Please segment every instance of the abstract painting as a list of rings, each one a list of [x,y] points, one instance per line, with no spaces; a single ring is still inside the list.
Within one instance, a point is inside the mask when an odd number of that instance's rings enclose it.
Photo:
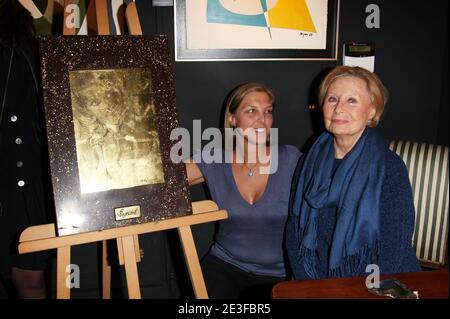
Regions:
[[[336,52],[339,0],[188,0],[176,0],[175,7],[177,60],[216,59],[280,59],[313,58],[336,59]]]

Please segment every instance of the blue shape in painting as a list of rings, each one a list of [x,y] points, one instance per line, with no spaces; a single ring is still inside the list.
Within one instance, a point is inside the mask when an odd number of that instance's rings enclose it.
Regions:
[[[267,12],[268,11],[267,6],[266,0],[261,0],[261,4],[263,11],[263,12]]]
[[[254,26],[265,27],[267,26],[264,14],[252,15],[247,15],[237,14],[230,11],[223,7],[219,0],[208,0],[207,7],[207,23],[215,23],[234,24]],[[263,7],[267,8],[265,0],[261,1]],[[267,11],[265,8],[263,11]]]

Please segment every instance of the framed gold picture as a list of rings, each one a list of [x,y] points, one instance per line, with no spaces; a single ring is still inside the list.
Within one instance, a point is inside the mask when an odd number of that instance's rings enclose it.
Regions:
[[[186,0],[175,0],[174,7],[176,61],[252,60],[337,60],[337,52],[339,17],[339,0]]]
[[[57,36],[40,38],[39,43],[41,62],[43,91],[51,174],[56,213],[58,236],[105,229],[178,217],[192,213],[184,163],[176,164],[170,160],[170,150],[174,142],[170,140],[171,130],[178,127],[178,115],[175,103],[175,93],[167,38],[163,36]]]

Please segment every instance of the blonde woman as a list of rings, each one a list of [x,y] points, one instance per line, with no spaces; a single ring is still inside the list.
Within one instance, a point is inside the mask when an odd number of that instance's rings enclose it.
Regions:
[[[233,90],[228,99],[225,115],[225,127],[232,128],[234,132],[238,132],[235,137],[236,143],[234,148],[223,152],[223,162],[207,164],[199,157],[194,156],[195,163],[187,164],[188,179],[191,185],[206,181],[213,199],[220,207],[228,211],[229,218],[219,222],[215,241],[209,253],[201,263],[210,298],[221,298],[270,297],[270,289],[277,282],[285,279],[286,273],[282,244],[287,212],[291,179],[300,155],[299,149],[288,145],[282,146],[270,145],[270,134],[273,122],[274,96],[271,90],[258,83],[246,83]],[[271,159],[267,161],[262,158]]]

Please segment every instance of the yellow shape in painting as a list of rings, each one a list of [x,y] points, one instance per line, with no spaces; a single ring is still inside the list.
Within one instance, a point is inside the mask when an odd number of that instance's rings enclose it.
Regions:
[[[293,1],[289,0],[279,0],[277,4],[270,10],[268,11],[269,15],[270,27],[273,28],[281,28],[298,30],[310,32],[317,32],[313,22],[307,6],[305,0],[297,0]]]

